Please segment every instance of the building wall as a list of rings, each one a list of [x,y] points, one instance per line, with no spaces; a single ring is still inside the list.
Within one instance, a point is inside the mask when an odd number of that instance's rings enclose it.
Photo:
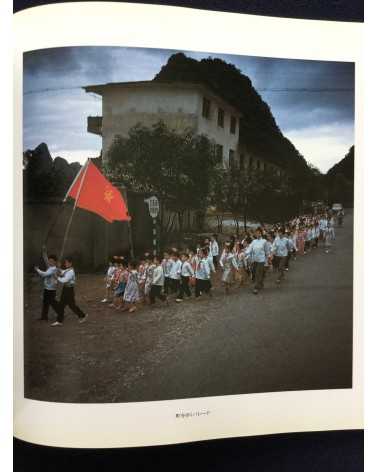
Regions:
[[[215,141],[215,142],[223,147],[223,162],[227,167],[229,164],[229,151],[232,150],[237,154],[239,137],[239,117],[236,121],[235,135],[230,132],[231,116],[236,116],[232,109],[228,107],[223,103],[209,97],[210,103],[210,114],[208,118],[202,117],[202,102],[203,96],[199,95],[197,98],[198,102],[198,125],[197,132],[200,134],[204,134]],[[224,110],[224,127],[218,126],[218,109],[220,108]]]
[[[139,123],[145,126],[150,127],[161,120],[172,129],[181,132],[190,128],[198,133],[207,135],[212,140],[223,147],[223,161],[225,165],[229,165],[229,151],[233,149],[236,157],[239,135],[239,120],[234,111],[225,102],[217,100],[213,97],[208,97],[211,102],[209,119],[202,116],[202,104],[204,95],[196,89],[157,87],[152,88],[146,87],[141,88],[113,87],[103,92],[103,116],[102,120],[103,154],[105,160],[110,147],[116,135],[127,136],[130,129]],[[218,126],[218,108],[224,109],[224,127]],[[236,116],[236,128],[234,134],[230,132],[231,116]]]
[[[117,88],[106,90],[103,96],[103,117],[102,124],[103,146],[103,153],[105,160],[109,149],[115,135],[120,135],[127,136],[130,129],[139,123],[145,126],[149,127],[161,120],[165,122],[169,127],[180,132],[190,128],[197,129],[198,103],[198,91],[187,89],[180,90],[179,96],[176,89],[163,88],[147,88],[139,89]]]
[[[259,170],[275,176],[281,178],[285,178],[286,174],[283,169],[274,163],[268,161],[260,156],[254,155],[247,150],[244,146],[238,146],[238,165],[243,166],[246,170],[250,168],[254,170]]]

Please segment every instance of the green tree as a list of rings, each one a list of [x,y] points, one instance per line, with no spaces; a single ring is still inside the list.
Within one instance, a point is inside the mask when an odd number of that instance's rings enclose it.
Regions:
[[[247,223],[248,219],[255,219],[261,221],[264,219],[266,210],[265,206],[266,195],[281,195],[284,190],[282,183],[278,177],[271,173],[266,173],[257,169],[251,169],[247,170],[234,166],[226,168],[217,168],[214,172],[214,177],[212,183],[211,202],[215,209],[215,213],[218,220],[218,231],[222,231],[222,225],[220,224],[225,214],[232,214],[236,225],[237,233],[239,233],[239,222],[240,218],[243,220],[244,230],[247,230]]]
[[[209,201],[208,197],[212,171],[216,162],[215,146],[205,135],[197,135],[190,129],[179,133],[168,128],[163,122],[159,121],[151,127],[137,125],[130,130],[128,137],[116,136],[110,148],[108,155],[108,171],[113,177],[136,191],[156,194],[163,206],[174,213],[177,217],[180,233],[183,231],[183,220],[185,212],[189,210],[205,211]],[[161,213],[161,223],[163,220],[163,213]]]

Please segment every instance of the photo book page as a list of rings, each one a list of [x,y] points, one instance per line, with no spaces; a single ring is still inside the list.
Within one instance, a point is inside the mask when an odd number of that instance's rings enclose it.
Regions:
[[[287,19],[140,4],[87,2],[34,7],[15,14],[14,87],[15,288],[14,299],[14,431],[16,438],[42,445],[77,448],[101,448],[147,446],[243,436],[362,428],[362,245],[354,230],[363,224],[362,177],[363,160],[362,137],[361,24]]]

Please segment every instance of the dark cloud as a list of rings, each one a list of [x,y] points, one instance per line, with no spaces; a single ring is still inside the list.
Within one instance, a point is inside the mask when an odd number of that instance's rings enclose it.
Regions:
[[[100,148],[100,139],[86,132],[86,115],[101,114],[101,100],[86,93],[80,88],[84,85],[115,81],[148,80],[153,78],[174,51],[153,49],[110,47],[71,47],[46,49],[24,53],[24,147],[32,147],[44,141],[54,148],[74,151]],[[281,130],[294,136],[308,136],[307,129],[316,137],[316,130],[333,129],[352,129],[354,121],[354,63],[267,58],[187,52],[192,57],[199,59],[206,57],[219,57],[233,64],[251,79],[253,85],[270,107]],[[344,139],[352,144],[353,137],[346,134]]]
[[[229,61],[234,63],[244,73],[250,77],[254,86],[269,105],[278,123],[284,131],[305,127],[315,124],[323,125],[337,121],[354,122],[354,64],[350,63],[319,61],[262,58],[242,58],[238,56],[226,56]]]

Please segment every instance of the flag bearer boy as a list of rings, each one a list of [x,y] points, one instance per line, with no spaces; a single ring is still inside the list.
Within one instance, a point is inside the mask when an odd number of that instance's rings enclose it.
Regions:
[[[46,265],[46,271],[42,271],[36,265],[35,270],[40,276],[43,280],[44,287],[43,294],[43,298],[41,314],[39,320],[48,321],[48,314],[49,308],[51,305],[56,312],[58,305],[56,298],[57,280],[56,276],[57,272],[57,257],[54,255],[47,255],[45,246],[43,248],[43,258]]]
[[[61,274],[57,279],[63,286],[59,304],[56,310],[57,314],[57,320],[50,325],[54,327],[63,326],[65,306],[67,306],[78,316],[80,324],[86,321],[88,315],[83,312],[77,305],[75,299],[75,292],[74,288],[76,280],[75,276],[75,272],[73,266],[73,261],[71,257],[66,257],[64,261],[65,270]]]

